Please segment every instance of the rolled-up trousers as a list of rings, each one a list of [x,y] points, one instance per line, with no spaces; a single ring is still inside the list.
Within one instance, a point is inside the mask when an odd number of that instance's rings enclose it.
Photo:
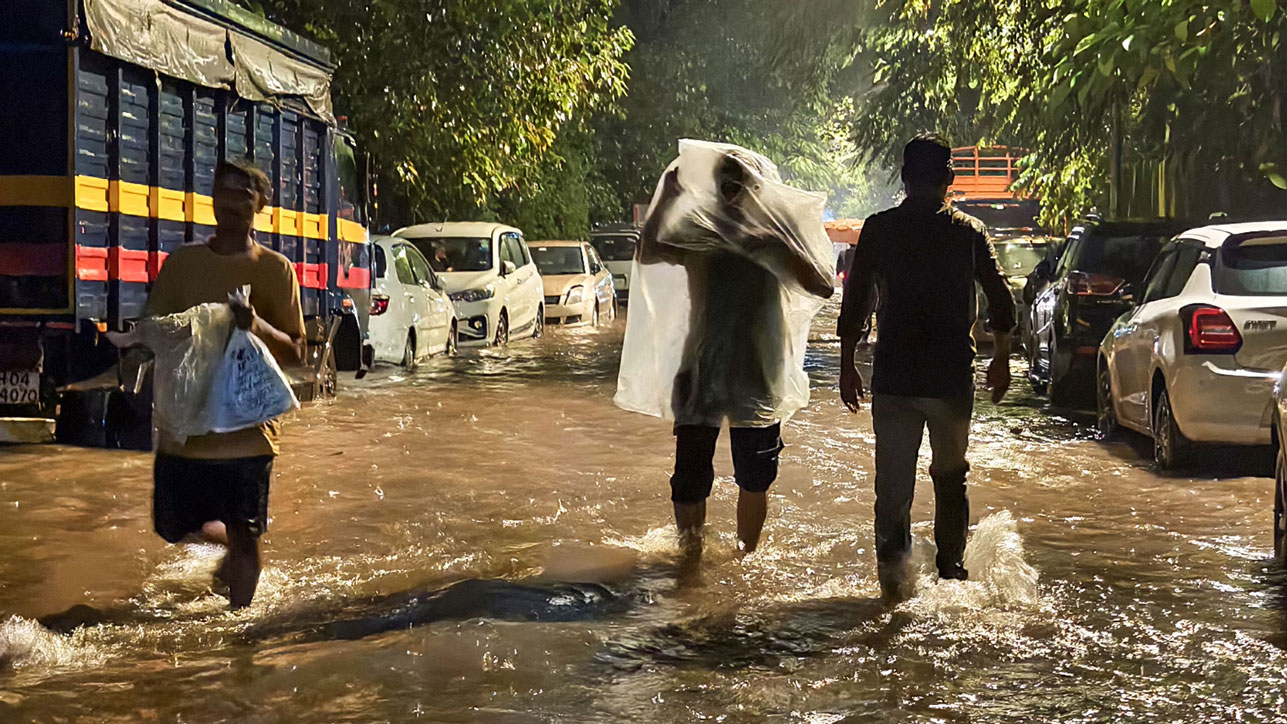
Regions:
[[[876,437],[876,493],[875,516],[877,560],[881,566],[902,565],[911,549],[910,514],[916,480],[918,456],[924,430],[928,428],[932,457],[930,471],[935,493],[935,538],[937,549],[936,563],[940,572],[962,564],[970,515],[965,479],[969,468],[966,455],[974,396],[971,392],[946,398],[928,398],[875,394],[872,407],[873,424]]]

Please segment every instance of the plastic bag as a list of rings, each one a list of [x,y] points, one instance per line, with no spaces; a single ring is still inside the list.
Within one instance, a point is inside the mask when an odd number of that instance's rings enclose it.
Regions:
[[[300,406],[289,382],[265,344],[250,332],[236,327],[232,332],[210,392],[211,432],[224,433],[249,428],[272,419]]]
[[[646,221],[656,232],[656,249],[641,241],[632,270],[631,300],[615,402],[621,408],[687,424],[760,427],[786,420],[809,402],[809,383],[803,367],[810,323],[834,285],[834,254],[821,222],[825,196],[791,188],[782,183],[772,161],[739,146],[682,140],[679,156],[659,181]]]
[[[216,370],[223,358],[223,351],[233,325],[233,315],[228,304],[209,303],[197,306],[176,314],[140,319],[131,331],[124,333],[108,333],[109,339],[119,347],[142,345],[152,350],[155,360],[153,391],[153,423],[162,434],[181,443],[189,437],[210,432],[212,415],[209,401]]]

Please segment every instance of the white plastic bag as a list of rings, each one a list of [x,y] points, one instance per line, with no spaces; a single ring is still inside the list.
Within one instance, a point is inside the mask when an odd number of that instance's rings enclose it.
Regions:
[[[197,306],[176,314],[140,319],[131,331],[124,333],[108,333],[109,340],[121,347],[144,345],[153,352],[155,359],[153,391],[153,423],[162,435],[181,443],[189,437],[208,433],[211,429],[210,390],[233,324],[233,317],[229,304],[211,303]]]
[[[739,146],[685,140],[680,142],[680,155],[657,186],[647,220],[656,230],[657,249],[639,248],[632,273],[631,300],[615,402],[624,409],[674,420],[679,424],[763,426],[787,419],[809,402],[809,384],[803,367],[810,323],[834,285],[834,254],[821,222],[825,196],[783,185],[771,160]],[[736,176],[739,190],[732,196],[723,184]],[[679,192],[668,196],[664,186],[677,180]]]
[[[232,332],[210,392],[211,432],[225,433],[253,427],[300,407],[289,382],[265,344],[248,331],[236,327]]]

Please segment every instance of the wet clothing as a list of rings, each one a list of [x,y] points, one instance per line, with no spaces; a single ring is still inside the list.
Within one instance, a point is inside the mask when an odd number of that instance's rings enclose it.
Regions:
[[[304,334],[299,285],[293,266],[285,256],[257,244],[253,245],[247,253],[232,255],[218,254],[205,243],[180,247],[166,259],[147,301],[146,314],[156,316],[178,313],[200,304],[227,302],[229,293],[245,285],[251,286],[250,304],[264,321],[294,338],[302,338]],[[228,459],[277,455],[279,426],[275,420],[254,427],[229,433],[216,433],[191,437],[181,444],[161,437],[160,451],[164,454],[197,459]]]
[[[997,333],[1008,333],[1015,327],[1015,307],[1011,291],[981,222],[940,202],[909,198],[899,206],[877,214],[865,221],[846,282],[838,333],[844,339],[858,339],[872,309],[876,307],[878,338],[874,352],[871,388],[874,394],[944,398],[958,395],[972,388],[975,351],[971,330],[974,322],[975,282],[981,285],[988,300],[988,328]]]
[[[676,455],[675,472],[671,479],[672,501],[677,503],[692,504],[705,501],[711,493],[714,479],[713,459],[720,428],[711,426],[677,425],[674,430],[676,441]],[[730,427],[730,441],[736,484],[743,490],[750,492],[765,492],[776,479],[780,453],[784,447],[780,435],[780,423],[765,427]]]
[[[206,522],[220,521],[229,526],[245,524],[253,536],[261,535],[267,528],[268,497],[274,459],[271,455],[218,460],[185,458],[161,453],[156,456],[154,471],[153,519],[156,532],[167,542],[176,543],[189,534],[199,532]]]
[[[911,551],[911,513],[919,451],[924,431],[928,427],[932,457],[930,473],[935,493],[935,540],[937,548],[936,565],[941,572],[951,571],[962,564],[969,521],[969,505],[965,482],[969,467],[966,457],[973,402],[973,390],[946,398],[908,397],[877,393],[873,395],[872,418],[876,441],[876,547],[878,566],[901,566]]]
[[[726,421],[733,427],[765,427],[775,424],[781,391],[776,389],[785,363],[782,340],[788,335],[782,303],[782,286],[773,273],[738,253],[722,252],[687,253],[682,261],[688,276],[691,302],[690,323],[680,368],[675,378],[672,407],[676,424],[719,427]]]

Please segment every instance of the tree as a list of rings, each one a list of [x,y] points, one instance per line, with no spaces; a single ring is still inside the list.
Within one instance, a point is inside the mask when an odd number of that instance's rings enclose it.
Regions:
[[[606,106],[625,91],[628,69],[621,59],[634,42],[629,31],[611,22],[615,0],[475,0],[467,3],[448,0],[261,0],[262,9],[273,20],[311,35],[334,51],[338,64],[333,90],[337,106],[362,144],[379,162],[382,196],[418,221],[431,218],[468,218],[485,212],[501,193],[514,190],[521,182],[547,174],[560,157],[551,153],[563,131],[588,114]]]

